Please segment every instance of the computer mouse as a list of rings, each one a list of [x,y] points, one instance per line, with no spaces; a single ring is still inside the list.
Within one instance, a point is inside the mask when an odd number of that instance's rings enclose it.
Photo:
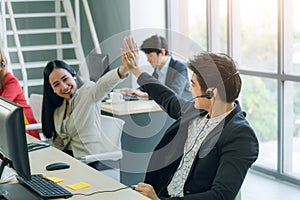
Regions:
[[[66,163],[60,162],[55,162],[57,163],[52,163],[46,166],[46,170],[51,171],[53,170],[66,169],[70,167],[70,165]]]
[[[138,185],[136,185],[132,185],[130,186],[134,191],[137,186]]]

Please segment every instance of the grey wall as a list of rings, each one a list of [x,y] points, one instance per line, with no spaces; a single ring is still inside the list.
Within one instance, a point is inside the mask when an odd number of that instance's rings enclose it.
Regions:
[[[115,37],[118,35],[129,30],[130,30],[130,19],[129,0],[91,0],[88,1],[92,15],[99,42],[103,53],[109,53],[117,51],[119,52],[120,45],[122,45],[122,37]],[[88,23],[82,5],[81,12],[81,31],[82,43],[84,51],[86,55],[94,49],[94,47],[89,29]],[[115,43],[114,45],[106,45],[108,40]]]
[[[129,4],[129,0],[92,0],[88,1],[92,15],[95,27],[98,37],[100,43],[105,40],[116,34],[126,31],[130,29],[130,17]],[[81,27],[82,41],[84,48],[85,53],[90,52],[93,48],[92,40],[90,34],[88,25],[85,14],[83,10],[83,6],[82,5],[81,14]]]
[[[122,45],[122,41],[124,36],[129,34],[130,26],[130,9],[129,0],[90,0],[88,1],[92,16],[94,24],[98,37],[100,44],[101,52],[109,55],[109,61],[111,69],[115,68],[121,64],[120,55],[120,50],[119,50]],[[94,46],[86,17],[83,6],[81,5],[81,37],[82,45],[86,56],[94,50]],[[129,79],[124,82],[118,87],[127,86],[132,86]]]

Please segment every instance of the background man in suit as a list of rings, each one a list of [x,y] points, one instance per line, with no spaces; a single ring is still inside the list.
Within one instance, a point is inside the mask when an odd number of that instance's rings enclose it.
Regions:
[[[146,55],[148,61],[154,69],[152,76],[159,80],[162,84],[163,83],[175,92],[179,96],[185,99],[191,99],[192,97],[191,93],[189,90],[190,85],[186,65],[181,62],[176,60],[169,54],[167,41],[163,36],[154,35],[144,40],[140,48]],[[148,95],[141,87],[136,90],[125,88],[122,91],[128,94],[144,98],[148,98]]]

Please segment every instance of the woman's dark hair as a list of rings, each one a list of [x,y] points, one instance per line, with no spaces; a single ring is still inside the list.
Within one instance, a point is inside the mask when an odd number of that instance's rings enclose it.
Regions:
[[[208,88],[218,88],[219,93],[221,99],[225,102],[234,102],[238,97],[241,90],[241,86],[242,84],[240,76],[237,69],[236,64],[232,58],[225,54],[207,53],[201,53],[190,60],[187,66],[191,70],[196,74],[199,83],[201,87],[203,93],[205,93]]]
[[[76,80],[77,88],[79,88],[84,84],[73,68],[64,62],[60,60],[53,60],[55,61],[50,61],[46,66],[44,70],[44,78],[43,93],[42,114],[42,126],[43,134],[44,134],[46,138],[54,138],[56,137],[56,133],[54,123],[54,110],[62,104],[64,99],[56,94],[54,92],[49,81],[49,77],[54,68],[62,68],[66,70],[74,77],[76,77]]]

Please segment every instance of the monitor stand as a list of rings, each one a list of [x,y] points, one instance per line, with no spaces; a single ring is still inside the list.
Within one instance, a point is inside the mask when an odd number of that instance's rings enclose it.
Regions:
[[[9,164],[10,163],[8,159],[6,159],[1,153],[0,155],[0,160],[2,160],[0,168],[0,179],[1,179],[3,171],[4,171],[5,166]]]
[[[26,199],[35,200],[40,200],[39,196],[22,185],[18,183],[13,183],[15,184],[0,184],[0,200],[22,200]]]
[[[39,196],[26,188],[22,185],[18,183],[13,183],[15,184],[0,184],[0,200],[22,200],[26,199],[35,200],[40,200]],[[4,170],[5,166],[10,164],[10,161],[7,159],[0,153],[0,161],[2,161],[0,168],[0,179],[2,175],[2,174]]]

